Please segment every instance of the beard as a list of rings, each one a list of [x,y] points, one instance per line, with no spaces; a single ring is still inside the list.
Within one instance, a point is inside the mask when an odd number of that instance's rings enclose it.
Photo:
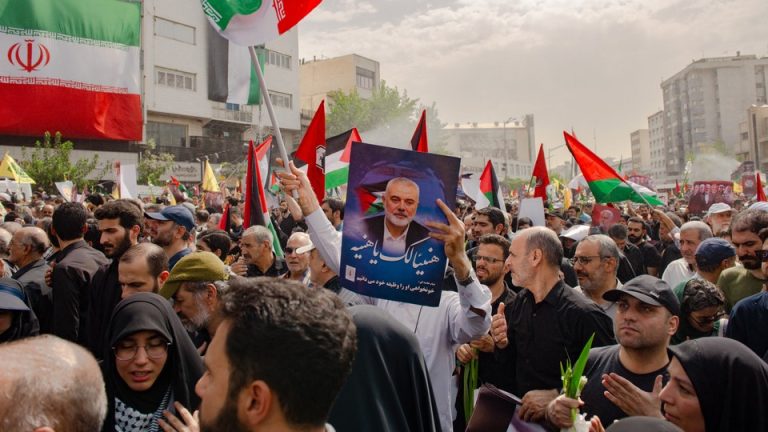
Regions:
[[[112,251],[108,254],[104,254],[109,258],[119,258],[132,246],[129,234],[129,232],[126,232],[125,236],[121,239],[119,243],[115,245],[109,245],[112,247]]]
[[[739,260],[742,264],[745,269],[752,270],[760,269],[762,264],[760,260],[756,256],[752,255],[739,255]]]
[[[388,213],[385,213],[386,220],[393,225],[400,227],[407,227],[410,223],[412,219],[403,214],[397,214],[403,217],[397,217],[396,214]]]
[[[210,423],[204,422],[202,411],[200,415],[200,432],[216,432],[220,431],[237,432],[249,432],[247,427],[242,423],[238,417],[236,398],[231,397],[229,394],[224,405],[216,417]]]
[[[642,238],[638,236],[628,235],[627,237],[630,242],[634,244],[635,244],[639,243],[642,239]]]
[[[210,319],[211,314],[206,307],[202,299],[196,297],[195,300],[198,313],[191,318],[183,317],[181,320],[184,327],[188,332],[196,332],[206,327]]]

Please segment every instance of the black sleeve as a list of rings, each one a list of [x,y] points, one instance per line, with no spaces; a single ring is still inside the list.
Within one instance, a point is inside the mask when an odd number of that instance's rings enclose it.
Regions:
[[[661,261],[661,257],[659,253],[655,247],[648,245],[648,247],[644,247],[644,260],[646,268],[650,267],[658,269]]]
[[[573,266],[569,263],[567,259],[563,259],[561,263],[561,270],[564,275],[564,279],[565,283],[571,287],[574,287],[579,285],[577,277]]]
[[[636,276],[635,272],[626,256],[622,254],[620,259],[618,268],[617,273],[617,277],[622,284],[623,284],[630,280]]]
[[[78,341],[79,334],[80,312],[80,286],[67,267],[63,268],[55,266],[52,273],[52,284],[53,304],[51,330],[53,334],[67,340],[74,342]]]

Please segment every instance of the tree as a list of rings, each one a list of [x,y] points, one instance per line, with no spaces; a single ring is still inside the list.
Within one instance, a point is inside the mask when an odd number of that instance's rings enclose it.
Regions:
[[[442,133],[445,126],[440,120],[438,111],[435,101],[429,106],[421,105],[419,108],[419,114],[424,108],[426,111],[426,116],[428,136],[428,141],[430,152],[439,154],[452,155],[446,148],[447,144],[446,136]]]
[[[22,157],[18,164],[36,181],[36,186],[42,188],[47,192],[54,194],[58,193],[55,182],[69,180],[73,182],[74,186],[81,190],[86,186],[92,186],[96,181],[104,176],[109,169],[109,166],[103,166],[95,176],[96,180],[90,180],[86,178],[99,167],[99,155],[95,154],[89,158],[81,158],[72,163],[70,156],[75,144],[68,140],[62,142],[62,136],[59,131],[52,137],[49,132],[45,132],[42,142],[37,140],[33,149],[29,150],[22,146]]]
[[[326,131],[328,136],[336,135],[355,127],[362,133],[378,129],[391,130],[397,130],[404,123],[415,123],[418,114],[416,110],[418,99],[412,99],[407,95],[407,91],[400,92],[397,87],[388,87],[383,80],[380,86],[374,89],[372,97],[364,100],[355,90],[347,93],[340,90],[329,93],[329,111],[326,118]]]
[[[155,153],[156,145],[154,139],[149,139],[147,143],[147,147],[141,155],[140,159],[137,166],[137,180],[139,184],[156,185],[160,185],[160,178],[170,169],[173,164],[175,159],[173,154],[169,153]]]

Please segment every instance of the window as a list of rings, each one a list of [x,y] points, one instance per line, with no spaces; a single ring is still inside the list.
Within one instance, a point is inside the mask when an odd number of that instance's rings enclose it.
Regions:
[[[291,56],[289,55],[270,50],[267,50],[266,54],[266,60],[267,64],[271,65],[288,70],[292,69],[291,60]]]
[[[148,121],[146,131],[147,139],[151,138],[155,140],[156,145],[160,146],[175,147],[185,147],[187,134],[187,125],[182,125],[156,122],[152,121]]]
[[[196,75],[184,72],[158,68],[156,70],[156,84],[169,87],[193,91],[196,91]]]
[[[167,38],[194,45],[195,43],[195,28],[187,25],[167,20],[159,17],[155,17],[155,35]]]
[[[356,70],[356,83],[357,87],[370,90],[374,87],[375,76],[374,72],[363,68],[357,67]]]
[[[288,109],[292,109],[292,95],[284,93],[277,92],[270,90],[269,93],[271,101],[274,106]]]

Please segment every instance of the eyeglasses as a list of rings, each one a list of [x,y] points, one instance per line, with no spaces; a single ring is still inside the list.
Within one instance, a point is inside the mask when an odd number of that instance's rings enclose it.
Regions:
[[[476,262],[484,261],[489,263],[491,264],[495,264],[499,262],[503,262],[505,260],[503,259],[488,257],[479,255],[475,255],[474,260]]]
[[[171,343],[163,341],[156,342],[152,342],[142,346],[138,345],[119,345],[112,347],[117,360],[126,361],[132,360],[136,355],[139,348],[143,348],[149,358],[154,359],[162,358],[166,354]]]
[[[768,250],[756,250],[755,253],[757,258],[764,262],[767,261],[768,261]]]
[[[575,255],[570,261],[571,265],[576,265],[577,263],[581,265],[587,265],[593,261],[595,259],[602,259],[607,257],[597,256],[580,256],[576,257]]]
[[[298,251],[299,248],[287,247],[284,250],[285,254],[288,255],[295,253],[299,254]]]
[[[714,315],[707,317],[697,318],[691,315],[690,314],[690,318],[700,326],[706,326],[710,325],[715,322],[727,315],[726,313],[721,311]]]

